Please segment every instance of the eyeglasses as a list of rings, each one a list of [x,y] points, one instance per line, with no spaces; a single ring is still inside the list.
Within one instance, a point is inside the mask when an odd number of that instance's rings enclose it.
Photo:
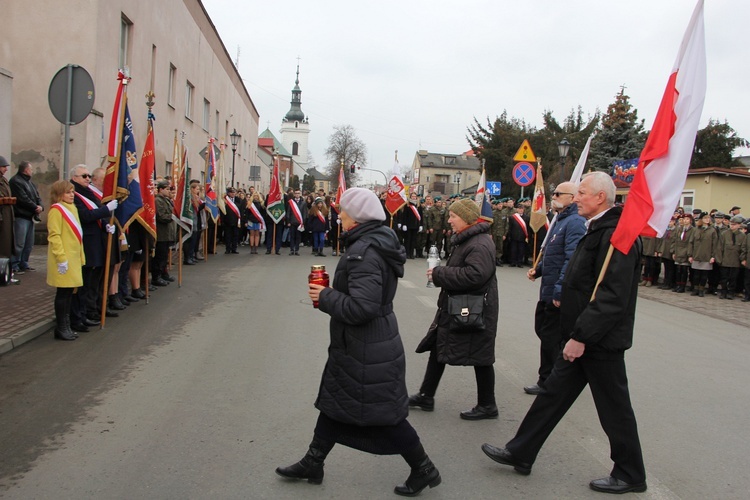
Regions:
[[[553,197],[559,197],[563,195],[569,195],[574,196],[574,193],[560,192],[555,191],[552,194]]]
[[[90,178],[93,176],[90,174],[82,174],[80,175],[79,176],[79,177],[86,178]]]

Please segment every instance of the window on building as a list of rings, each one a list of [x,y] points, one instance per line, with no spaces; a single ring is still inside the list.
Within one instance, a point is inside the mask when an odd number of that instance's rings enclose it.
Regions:
[[[129,64],[129,54],[132,25],[132,22],[123,14],[121,17],[120,44],[119,51],[119,68],[126,68]]]
[[[296,156],[299,155],[299,145],[297,142],[293,142],[292,145],[292,155]]]
[[[166,161],[165,164],[165,175],[172,175],[172,173],[173,163],[170,161]]]
[[[192,120],[193,110],[193,99],[194,87],[188,80],[186,83],[185,110],[185,117]]]
[[[168,91],[167,101],[168,105],[174,108],[174,104],[176,91],[176,67],[170,63],[169,68]]]
[[[455,165],[456,163],[456,158],[454,157],[446,156],[445,158],[444,156],[444,161],[445,165]]]
[[[209,128],[210,114],[210,102],[206,99],[204,97],[203,106],[203,123],[202,125],[204,130],[208,132]]]

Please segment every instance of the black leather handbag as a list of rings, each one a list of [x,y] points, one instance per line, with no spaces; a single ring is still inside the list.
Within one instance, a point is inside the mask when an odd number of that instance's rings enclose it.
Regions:
[[[448,299],[449,331],[457,333],[472,333],[480,331],[484,329],[483,311],[486,299],[486,293],[481,295],[460,294],[456,295],[450,295]]]

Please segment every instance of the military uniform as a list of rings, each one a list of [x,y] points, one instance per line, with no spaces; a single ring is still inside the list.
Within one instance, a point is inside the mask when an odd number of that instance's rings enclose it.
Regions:
[[[694,229],[692,226],[681,226],[675,229],[675,234],[671,242],[670,251],[673,257],[676,267],[676,287],[675,291],[679,293],[684,293],[686,288],[688,271],[690,264],[688,260],[688,249],[690,234]]]
[[[508,221],[509,211],[504,207],[496,207],[493,210],[493,217],[492,234],[496,249],[496,265],[502,266],[502,259],[504,251],[504,243],[508,231],[509,219]],[[501,200],[498,204],[499,206],[502,202]]]
[[[739,230],[738,226],[737,228],[724,231],[721,235],[719,239],[718,249],[716,259],[720,266],[721,274],[720,282],[721,288],[719,299],[732,299],[737,290],[737,280],[740,267],[746,265],[748,248],[747,243],[747,235]]]

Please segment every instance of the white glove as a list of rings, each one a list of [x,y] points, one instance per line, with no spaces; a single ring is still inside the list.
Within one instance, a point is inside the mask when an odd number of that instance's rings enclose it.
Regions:
[[[110,234],[114,234],[115,232],[115,226],[110,224],[106,224],[106,232],[108,232]],[[115,202],[116,204],[116,201]]]
[[[402,225],[401,224],[397,224],[397,228],[400,229],[402,228]]]
[[[336,222],[339,226],[341,223],[341,219],[337,219]]]
[[[68,263],[66,260],[65,262],[57,264],[58,273],[62,275],[66,274],[68,270]]]
[[[298,229],[299,232],[304,232],[305,230],[304,225],[299,225],[297,229]]]
[[[408,229],[406,225],[403,225],[402,227],[402,231],[406,232],[407,230],[408,232]]]
[[[134,252],[136,255],[141,255],[143,254],[143,250],[138,250]]]
[[[113,212],[118,206],[118,201],[115,199],[113,199],[106,204],[106,206],[110,212]]]
[[[421,232],[423,231],[423,226],[419,226],[419,227],[418,231]]]

